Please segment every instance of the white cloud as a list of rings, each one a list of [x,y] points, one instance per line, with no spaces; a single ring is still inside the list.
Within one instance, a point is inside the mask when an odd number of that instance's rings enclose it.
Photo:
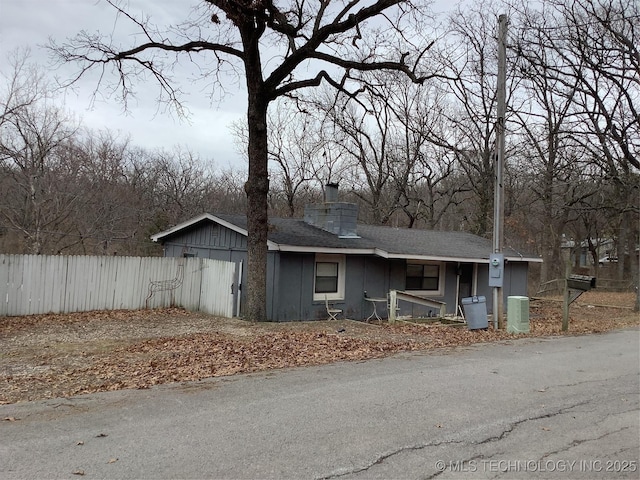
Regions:
[[[109,89],[103,87],[92,102],[92,95],[97,84],[97,75],[89,75],[64,94],[65,106],[79,117],[83,126],[92,129],[108,129],[123,136],[131,136],[132,143],[148,149],[163,148],[170,149],[177,145],[187,146],[204,159],[213,159],[219,165],[236,165],[240,168],[244,168],[244,160],[236,153],[229,129],[231,123],[244,117],[246,111],[244,98],[241,92],[230,91],[222,101],[213,105],[200,88],[190,84],[188,77],[181,87],[186,93],[186,105],[190,113],[188,120],[182,120],[157,103],[157,83],[135,82],[136,99],[130,101],[128,112],[124,113],[122,104],[116,98],[108,96]],[[104,2],[81,0],[0,0],[0,39],[2,63],[6,63],[7,54],[19,47],[30,47],[33,61],[50,70],[51,74],[66,80],[77,72],[77,65],[67,65],[55,70],[50,69],[50,60],[44,47],[50,38],[61,43],[83,30],[92,33],[98,31],[103,34],[114,32],[115,10]],[[133,0],[129,2],[132,13],[144,12],[153,14],[151,19],[159,23],[173,17],[175,22],[182,20],[175,16],[181,13],[187,17],[192,5],[176,7],[176,2],[167,0]]]
[[[136,99],[129,104],[129,111],[125,114],[117,98],[108,96],[109,88],[101,88],[93,103],[92,96],[97,84],[97,75],[88,75],[76,84],[65,96],[66,106],[82,120],[83,126],[92,129],[108,129],[131,138],[133,143],[146,148],[171,148],[176,145],[185,145],[205,159],[214,159],[218,165],[235,165],[244,169],[245,160],[235,151],[229,127],[233,121],[242,120],[246,113],[246,99],[237,85],[243,83],[242,79],[230,79],[224,86],[228,91],[222,100],[212,105],[201,84],[196,85],[185,71],[181,87],[187,95],[185,103],[191,114],[188,122],[180,120],[157,103],[157,84],[153,81],[135,83]],[[82,31],[90,33],[115,34],[127,40],[126,32],[121,31],[128,22],[121,21],[116,24],[115,10],[104,1],[96,0],[0,0],[0,45],[3,64],[8,53],[18,47],[31,47],[33,60],[44,66],[49,62],[46,50],[42,46],[46,45],[50,38],[60,43]],[[183,1],[167,0],[127,0],[127,10],[134,14],[150,15],[152,21],[160,25],[170,22],[176,24],[188,17],[193,7],[201,4],[200,0]],[[66,80],[78,72],[78,66],[71,64],[50,73]],[[437,0],[436,6],[452,7],[450,0]]]

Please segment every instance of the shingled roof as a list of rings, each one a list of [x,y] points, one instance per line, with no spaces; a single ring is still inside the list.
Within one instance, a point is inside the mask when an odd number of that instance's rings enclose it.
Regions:
[[[361,254],[377,255],[386,258],[398,258],[449,261],[473,261],[479,263],[488,263],[489,254],[493,252],[491,240],[467,233],[387,227],[358,224],[357,229],[358,236],[354,238],[343,238],[307,223],[303,219],[285,218],[269,218],[268,246],[270,250],[298,252]],[[233,230],[243,235],[247,236],[247,221],[244,215],[214,214],[205,213],[180,224],[170,229],[152,236],[151,240],[163,243],[175,235],[210,222],[216,223]],[[511,261],[541,262],[540,258],[532,254],[522,253],[510,248],[503,248],[504,257]]]

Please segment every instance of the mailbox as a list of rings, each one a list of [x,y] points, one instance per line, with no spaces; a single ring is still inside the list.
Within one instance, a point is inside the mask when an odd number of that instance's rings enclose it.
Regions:
[[[570,275],[567,280],[567,284],[568,288],[576,290],[587,291],[593,288],[596,288],[596,277],[587,276],[583,275]]]

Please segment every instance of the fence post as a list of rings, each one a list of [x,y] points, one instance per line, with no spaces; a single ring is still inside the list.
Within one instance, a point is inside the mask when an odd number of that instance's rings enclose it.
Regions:
[[[396,290],[390,290],[389,295],[389,308],[388,306],[389,314],[389,323],[395,323],[396,319],[397,307],[397,294]]]

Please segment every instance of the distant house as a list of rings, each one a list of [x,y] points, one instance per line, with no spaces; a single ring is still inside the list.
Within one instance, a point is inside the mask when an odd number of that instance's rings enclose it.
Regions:
[[[599,266],[608,266],[617,264],[618,260],[617,247],[617,242],[612,238],[593,238],[582,240],[579,244],[572,239],[568,239],[563,235],[561,243],[561,250],[565,260],[569,259],[573,265],[581,267],[591,267],[595,265],[594,254]]]
[[[365,319],[371,315],[374,304],[368,298],[384,299],[390,290],[405,291],[446,304],[446,313],[455,314],[462,298],[477,295],[485,295],[488,311],[492,310],[491,289],[488,285],[489,255],[492,251],[492,241],[467,233],[396,228],[357,224],[357,205],[338,201],[336,189],[324,204],[306,206],[304,219],[269,218],[267,284],[267,317],[273,321],[292,321],[327,319],[326,300],[342,311],[345,317],[352,319]],[[241,287],[246,284],[247,226],[246,216],[205,213],[150,237],[163,245],[165,257],[195,256],[236,262],[238,281],[233,284],[237,307],[235,313],[241,317],[246,291]],[[527,295],[528,263],[542,261],[537,257],[506,249],[504,295]],[[436,314],[433,308],[400,301],[398,315],[429,316]],[[388,315],[386,302],[376,303],[377,312],[384,317]]]

